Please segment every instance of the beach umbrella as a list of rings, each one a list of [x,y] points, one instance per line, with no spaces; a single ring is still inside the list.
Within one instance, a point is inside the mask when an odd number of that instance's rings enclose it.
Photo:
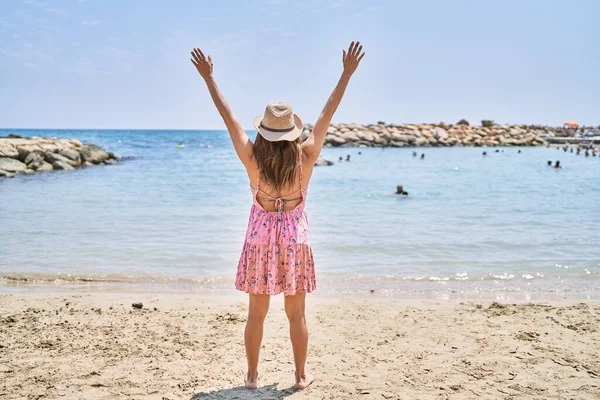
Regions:
[[[580,125],[576,122],[571,120],[564,122],[564,125],[573,128],[578,128],[579,126]]]

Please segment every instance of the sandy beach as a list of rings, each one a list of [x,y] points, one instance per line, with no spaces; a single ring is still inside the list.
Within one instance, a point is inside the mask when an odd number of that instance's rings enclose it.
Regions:
[[[203,294],[94,293],[37,293],[0,295],[0,399],[258,399],[302,398],[311,399],[599,399],[600,392],[600,304],[594,302],[556,301],[536,304],[459,301],[403,300],[309,297],[307,318],[311,332],[308,369],[319,379],[305,391],[293,390],[293,366],[282,296],[273,297],[267,321],[259,369],[260,390],[251,392],[242,387],[245,368],[243,337],[246,308],[244,294],[213,297]],[[134,302],[143,302],[142,310],[131,307]]]

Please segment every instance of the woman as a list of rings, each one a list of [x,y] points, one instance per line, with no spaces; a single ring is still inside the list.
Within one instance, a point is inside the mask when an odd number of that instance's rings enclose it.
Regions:
[[[360,42],[352,42],[347,52],[343,51],[343,73],[315,124],[312,132],[305,142],[301,142],[302,122],[287,103],[272,103],[267,106],[263,117],[255,117],[254,124],[258,132],[255,144],[251,141],[241,124],[235,117],[214,80],[212,59],[197,48],[192,51],[192,62],[204,80],[216,107],[224,121],[236,152],[246,169],[250,182],[253,199],[245,242],[237,269],[236,288],[249,294],[249,312],[244,336],[248,368],[245,382],[247,389],[256,389],[258,385],[258,362],[264,322],[269,306],[270,296],[284,292],[285,311],[290,325],[290,334],[295,364],[295,387],[302,390],[314,381],[314,377],[306,372],[305,366],[307,354],[308,334],[305,317],[305,295],[316,288],[316,282],[312,249],[309,243],[309,227],[304,207],[307,190],[315,162],[320,154],[330,122],[344,94],[350,79],[364,55]]]

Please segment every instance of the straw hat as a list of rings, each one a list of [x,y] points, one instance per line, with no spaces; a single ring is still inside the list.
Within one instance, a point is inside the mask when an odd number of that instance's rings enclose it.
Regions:
[[[265,110],[264,116],[258,116],[254,119],[253,124],[261,136],[268,141],[293,141],[300,137],[303,129],[303,125],[301,120],[297,115],[293,113],[291,106],[287,103],[281,102],[277,102],[268,104]]]

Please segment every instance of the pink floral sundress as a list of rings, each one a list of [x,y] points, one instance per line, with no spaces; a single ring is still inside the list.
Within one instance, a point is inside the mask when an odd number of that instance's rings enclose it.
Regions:
[[[283,206],[289,201],[297,199],[286,200],[279,198],[272,198],[260,189],[260,170],[256,188],[251,186],[253,201],[251,208],[248,226],[241,256],[238,264],[235,284],[236,289],[248,293],[274,295],[281,293],[285,295],[293,295],[299,292],[311,292],[316,289],[316,281],[313,252],[309,240],[309,225],[307,215],[305,211],[306,190],[302,188],[302,166],[300,163],[300,189],[293,193],[301,192],[301,203],[293,209],[283,211]],[[257,196],[259,192],[275,202],[278,211],[267,211],[257,202]]]

